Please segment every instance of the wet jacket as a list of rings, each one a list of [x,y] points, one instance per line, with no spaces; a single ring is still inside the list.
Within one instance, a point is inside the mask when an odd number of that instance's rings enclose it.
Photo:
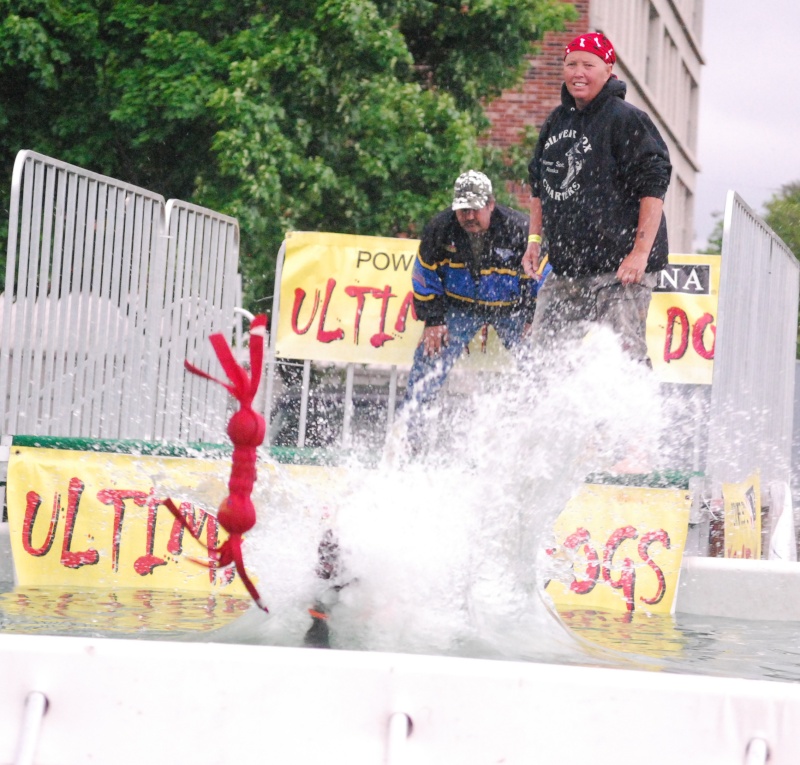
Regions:
[[[497,203],[492,213],[482,258],[474,258],[469,236],[459,224],[455,212],[449,209],[434,216],[424,229],[412,276],[415,310],[418,318],[425,321],[426,326],[444,325],[447,308],[454,305],[480,312],[488,321],[499,312],[522,311],[527,319],[532,319],[539,283],[525,275],[521,263],[527,244],[529,221],[528,216]]]
[[[620,263],[633,248],[638,222],[640,198],[647,197],[665,198],[671,172],[668,148],[648,115],[625,101],[626,85],[613,76],[585,109],[579,110],[564,84],[562,88],[562,104],[548,116],[541,130],[536,148],[528,169],[532,197],[541,198],[543,214],[543,234],[554,273],[570,276],[582,276],[616,271]],[[664,214],[648,262],[647,271],[659,271],[667,265],[668,243]]]

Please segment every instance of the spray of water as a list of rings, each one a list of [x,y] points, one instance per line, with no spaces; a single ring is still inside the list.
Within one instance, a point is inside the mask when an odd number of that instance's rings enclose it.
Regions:
[[[458,412],[434,412],[438,437],[429,449],[414,454],[403,435],[403,421],[391,434],[384,461],[375,469],[355,463],[341,469],[336,487],[301,483],[278,465],[258,486],[257,505],[267,509],[248,541],[249,559],[261,582],[272,612],[269,618],[252,611],[228,629],[230,639],[298,645],[310,623],[307,609],[315,602],[326,602],[331,647],[521,658],[577,650],[547,607],[542,580],[548,576],[542,556],[554,520],[589,473],[608,470],[631,454],[657,469],[659,434],[662,426],[657,385],[648,369],[627,359],[612,333],[599,329],[557,361],[524,365],[464,400]],[[317,546],[325,529],[331,530],[338,544],[336,572],[326,581],[317,575]]]

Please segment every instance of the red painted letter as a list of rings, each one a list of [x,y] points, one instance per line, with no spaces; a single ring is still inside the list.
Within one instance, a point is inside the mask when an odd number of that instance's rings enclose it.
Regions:
[[[291,323],[292,329],[296,334],[301,335],[306,334],[309,330],[314,320],[319,304],[320,295],[318,290],[315,290],[315,297],[314,304],[308,324],[302,330],[298,325],[299,313],[305,298],[305,291],[299,287],[295,289],[295,299],[291,319]]]
[[[132,490],[101,489],[97,494],[98,500],[104,504],[114,506],[114,522],[112,542],[112,570],[116,572],[119,566],[120,540],[125,507],[124,502],[128,499],[133,499],[135,503],[141,507],[146,505],[147,496],[144,492]]]
[[[62,547],[61,564],[69,568],[77,569],[84,565],[96,565],[99,559],[99,553],[91,548],[85,551],[73,552],[70,548],[81,497],[85,487],[80,479],[73,477],[69,483],[68,502],[63,543]]]
[[[345,292],[348,296],[357,298],[354,332],[354,343],[358,346],[359,339],[360,323],[365,301],[365,296],[373,291],[371,287],[365,287],[349,286],[345,288]]]
[[[670,307],[667,311],[666,337],[664,351],[664,360],[668,363],[673,360],[682,358],[687,350],[689,337],[689,322],[686,313],[681,309],[677,307]],[[680,341],[676,350],[672,350],[673,335],[676,322],[680,322]]]
[[[333,330],[325,330],[324,326],[332,294],[336,284],[335,279],[329,278],[327,284],[325,297],[321,313],[319,325],[317,333],[317,340],[322,343],[329,343],[340,340],[344,338],[344,330],[340,328]]]
[[[413,291],[409,291],[401,304],[395,324],[395,330],[401,333],[405,331],[409,310],[410,309],[413,319],[417,319],[413,301]]]
[[[575,550],[582,544],[584,545],[583,550],[587,558],[587,579],[579,582],[576,577],[570,585],[570,590],[578,594],[586,594],[592,591],[597,582],[599,573],[599,559],[597,553],[590,544],[590,536],[589,531],[581,527],[565,539],[563,545],[566,549]]]
[[[376,289],[372,290],[374,296],[382,301],[379,331],[372,336],[370,340],[371,345],[376,348],[380,348],[385,342],[393,339],[393,337],[385,332],[386,319],[388,308],[388,302],[390,298],[395,296],[391,291],[390,285],[388,285],[382,290]]]
[[[26,496],[26,510],[23,525],[23,532],[22,537],[23,547],[28,554],[38,557],[47,555],[53,544],[60,508],[60,494],[56,493],[54,497],[53,508],[49,527],[45,541],[40,548],[34,548],[32,542],[32,533],[38,510],[42,500],[34,491],[29,491]]]
[[[602,571],[604,580],[612,587],[616,589],[621,589],[626,602],[627,611],[633,611],[634,607],[635,573],[635,568],[632,560],[626,557],[623,562],[620,578],[614,582],[611,578],[610,572],[612,559],[618,548],[626,539],[636,539],[639,535],[633,526],[627,526],[618,529],[611,535],[605,547]]]
[[[666,589],[665,578],[662,571],[649,556],[649,546],[656,541],[661,542],[666,549],[670,549],[670,541],[669,536],[665,530],[657,530],[644,535],[639,543],[638,550],[640,557],[654,572],[658,582],[658,586],[656,594],[650,599],[639,596],[641,601],[650,605],[654,605],[658,603],[663,599]]]
[[[692,341],[694,350],[703,358],[709,360],[714,359],[716,326],[712,324],[714,319],[711,314],[706,313],[695,323],[692,333]],[[704,333],[706,328],[710,323],[713,340],[710,350],[706,348],[704,342]]]

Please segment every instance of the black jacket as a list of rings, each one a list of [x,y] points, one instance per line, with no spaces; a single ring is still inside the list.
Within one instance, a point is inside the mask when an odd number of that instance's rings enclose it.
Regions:
[[[434,216],[423,230],[417,259],[414,264],[412,279],[416,315],[429,326],[443,325],[448,306],[457,305],[467,310],[479,311],[488,321],[499,312],[519,310],[532,318],[538,282],[524,275],[521,262],[526,249],[529,224],[527,216],[513,209],[496,204],[491,217],[483,258],[474,258],[469,236],[459,224],[454,211],[447,209]]]
[[[648,115],[625,101],[626,85],[613,76],[585,109],[579,110],[564,84],[562,88],[562,104],[549,115],[542,127],[534,154],[528,168],[532,196],[541,198],[543,213],[543,232],[551,265],[555,273],[570,276],[582,276],[616,271],[622,260],[633,248],[638,221],[640,198],[646,197],[664,198],[672,174],[668,148]],[[659,271],[667,265],[668,244],[666,222],[663,216],[648,262],[647,271]]]

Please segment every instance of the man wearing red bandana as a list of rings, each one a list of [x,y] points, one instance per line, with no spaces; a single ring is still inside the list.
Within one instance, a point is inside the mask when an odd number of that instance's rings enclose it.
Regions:
[[[594,322],[608,325],[618,334],[626,351],[636,359],[648,364],[645,334],[647,312],[657,273],[667,265],[668,243],[663,201],[672,174],[668,148],[649,116],[625,101],[626,85],[611,72],[617,59],[612,43],[602,34],[594,32],[578,36],[564,48],[562,103],[546,118],[528,168],[531,191],[529,243],[522,263],[526,272],[533,277],[545,249],[553,272],[540,290],[531,334],[534,347],[552,348],[571,337],[580,337]]]

